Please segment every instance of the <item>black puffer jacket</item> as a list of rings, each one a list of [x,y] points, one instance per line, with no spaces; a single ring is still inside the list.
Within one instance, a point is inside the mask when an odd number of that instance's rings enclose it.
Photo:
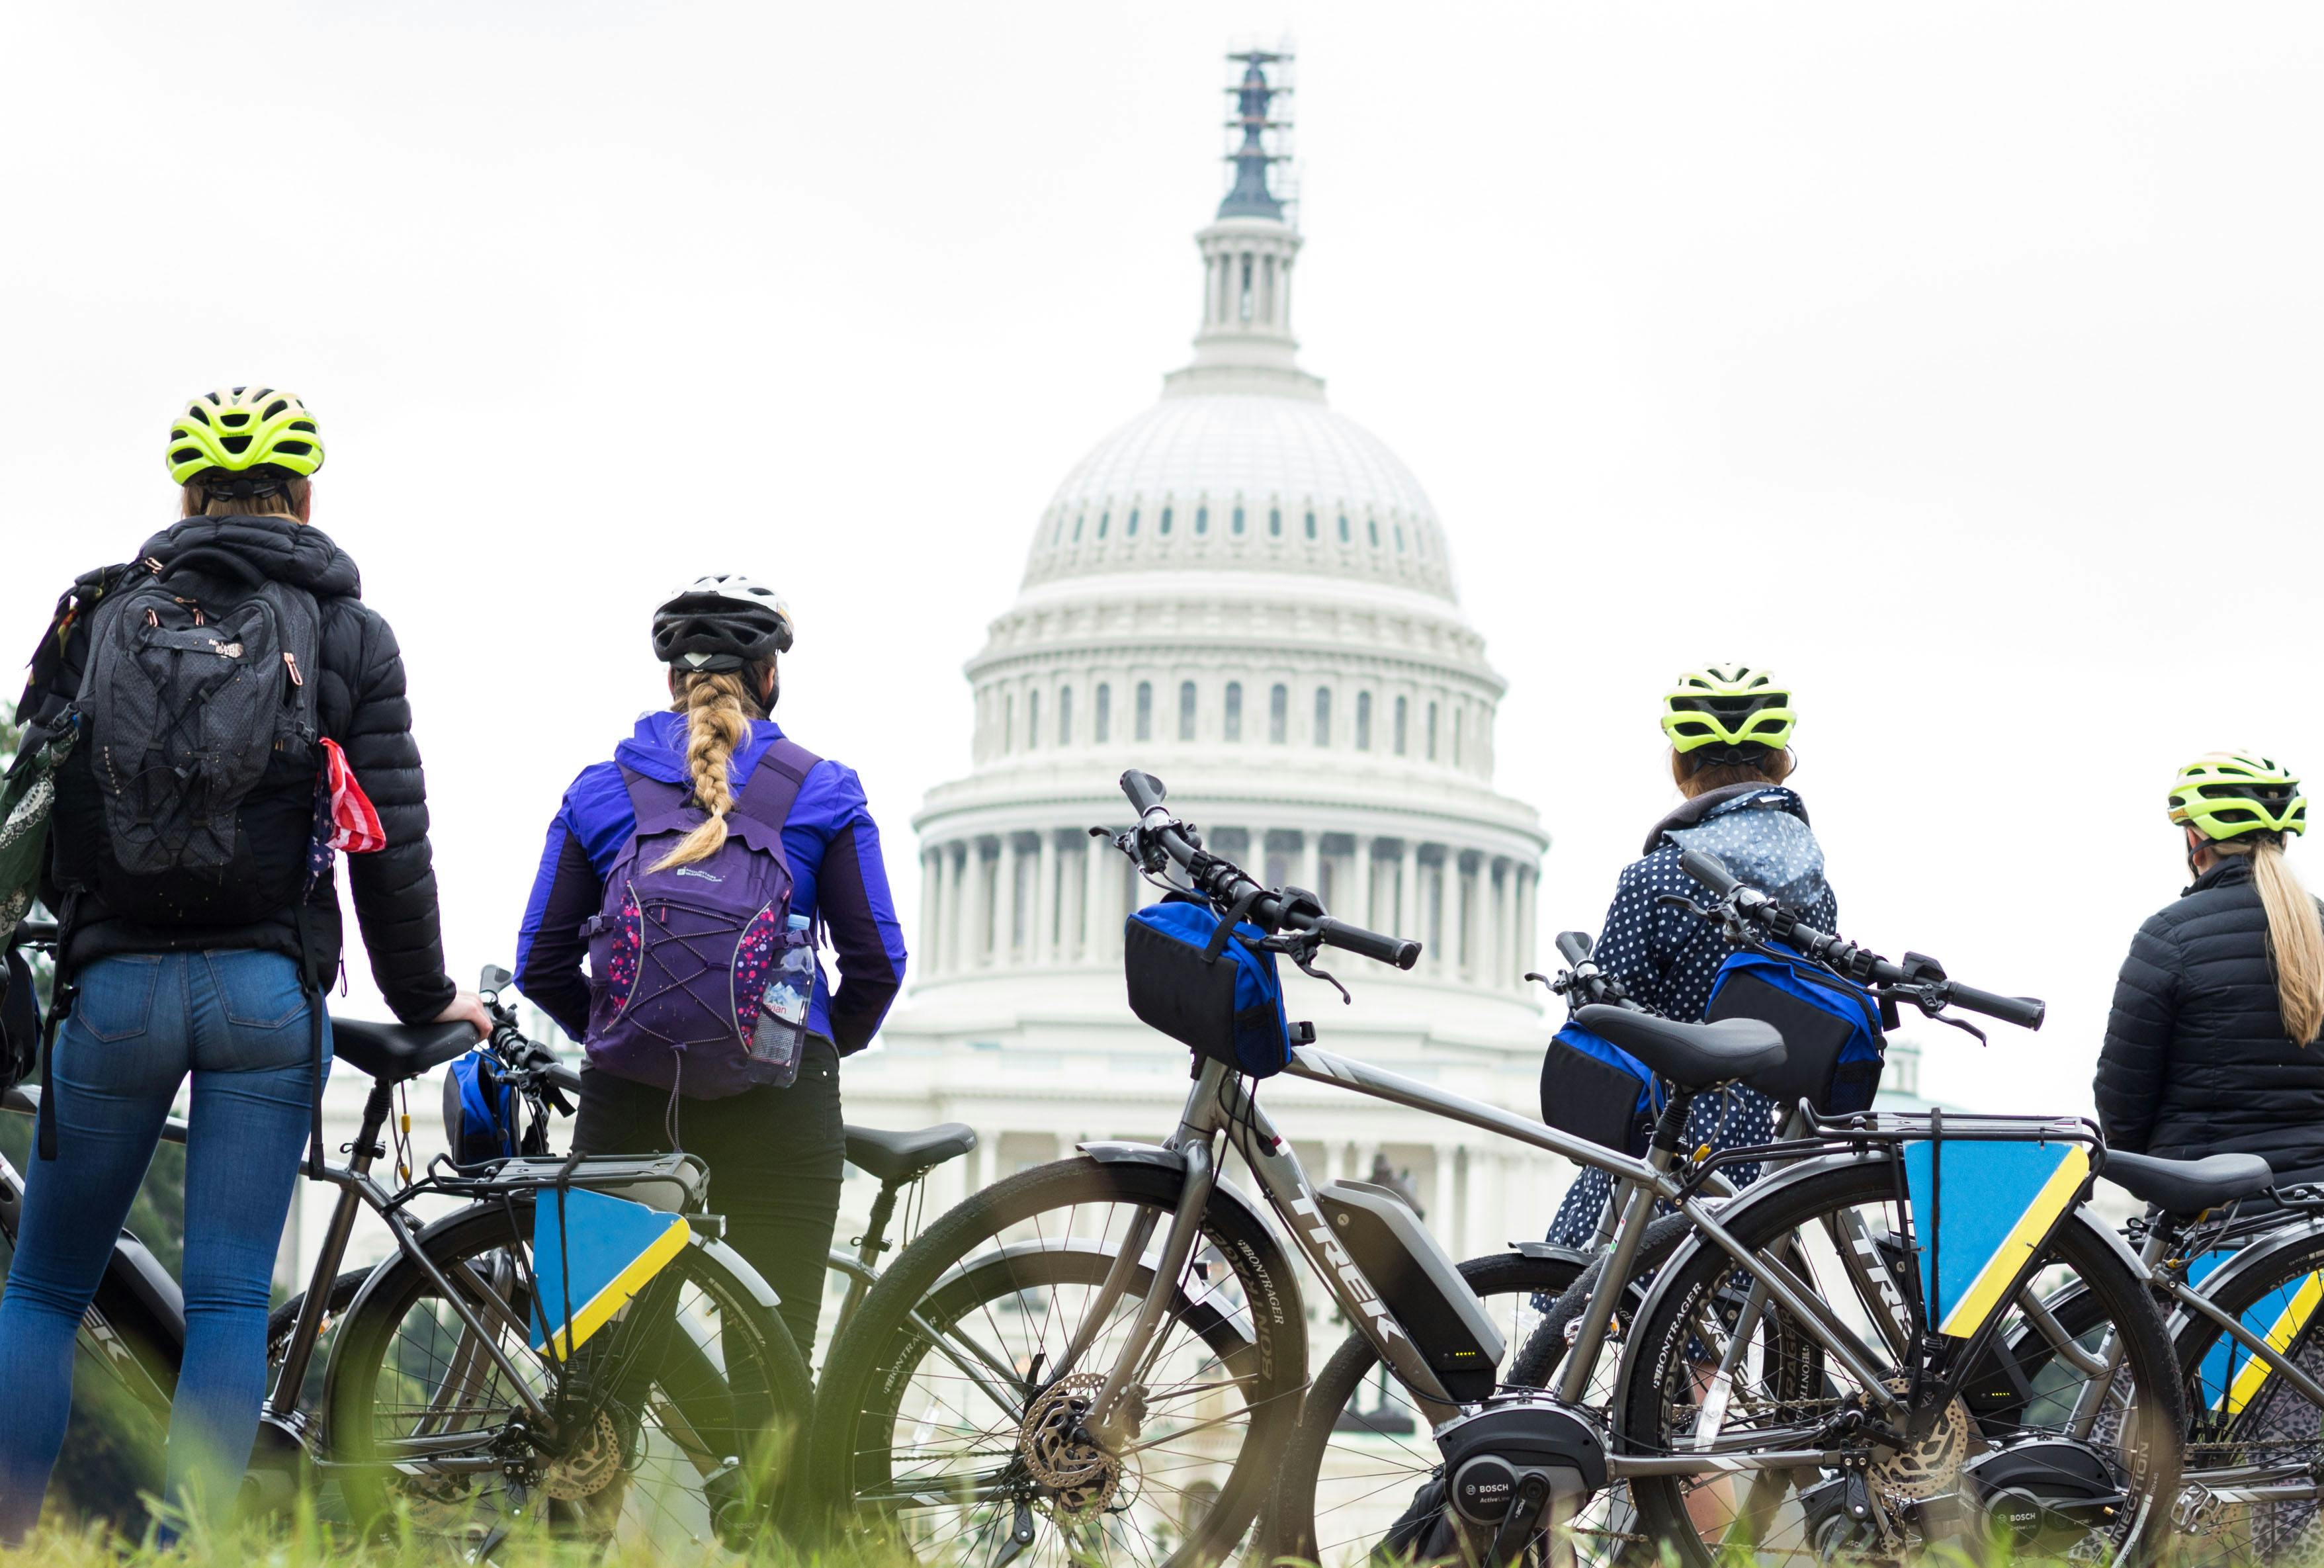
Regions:
[[[183,521],[144,543],[139,556],[164,562],[197,545],[233,551],[268,578],[299,586],[316,596],[319,612],[318,715],[322,733],[339,742],[361,786],[378,810],[388,847],[376,853],[347,857],[355,909],[375,981],[393,1012],[408,1023],[433,1018],[449,1002],[456,989],[444,969],[421,761],[413,735],[399,646],[385,619],[362,602],[356,565],[322,532],[280,517],[199,518]],[[138,924],[108,910],[92,891],[80,898],[68,963],[77,964],[124,952],[251,948],[298,955],[299,944],[293,910],[248,927],[161,927]],[[61,886],[87,881],[93,856],[106,853],[101,802],[85,770],[89,749],[81,748],[63,770],[52,825],[51,905],[55,907]],[[318,982],[338,967],[343,939],[335,885],[326,879],[309,901]],[[73,637],[39,704],[51,712],[77,692],[87,638]],[[270,865],[308,853],[303,831],[293,841],[253,844]],[[281,785],[311,797],[312,780]],[[310,815],[303,810],[281,815],[305,824]]]
[[[2140,928],[2121,970],[2095,1082],[2095,1098],[2109,1146],[2164,1158],[2195,1158],[2227,1151],[2260,1154],[2281,1174],[2324,1167],[2324,1045],[2296,1046],[2285,1036],[2267,938],[2267,921],[2247,859],[2224,859],[2196,879],[2176,903],[2154,915]]]

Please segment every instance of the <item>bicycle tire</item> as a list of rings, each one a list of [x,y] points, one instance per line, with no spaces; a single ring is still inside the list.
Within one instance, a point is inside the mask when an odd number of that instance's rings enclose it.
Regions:
[[[2117,1431],[2128,1453],[2108,1455],[2127,1496],[2105,1550],[2118,1560],[2142,1561],[2167,1539],[2180,1470],[2179,1443],[2183,1417],[2177,1364],[2163,1320],[2143,1277],[2087,1219],[2077,1213],[2061,1223],[2045,1249],[2049,1259],[2073,1270],[2121,1334],[2134,1417]],[[1678,1453],[1690,1448],[1693,1406],[1700,1387],[1691,1347],[1699,1333],[1716,1340],[1712,1324],[1732,1324],[1721,1303],[1732,1300],[1738,1267],[1724,1251],[1699,1243],[1672,1260],[1632,1345],[1616,1438],[1625,1452],[1639,1454]],[[1894,1203],[1894,1176],[1885,1159],[1831,1161],[1738,1203],[1720,1216],[1730,1235],[1754,1251],[1817,1228],[1822,1215]],[[1689,1515],[1688,1487],[1677,1477],[1636,1478],[1630,1487],[1643,1531],[1671,1547],[1683,1568],[1711,1568],[1720,1548]],[[1764,1526],[1751,1545],[1762,1563],[1819,1561],[1829,1546],[1811,1543],[1813,1520],[1785,1517],[1784,1531],[1800,1536],[1792,1547],[1777,1548]],[[1766,1403],[1782,1415],[1804,1403],[1803,1390],[1794,1385],[1771,1393]],[[1791,1500],[1763,1501],[1756,1487],[1743,1507],[1766,1521]],[[1781,1310],[1769,1311],[1759,1331],[1802,1336]],[[1793,1352],[1781,1348],[1770,1360],[1787,1369]],[[1790,1485],[1781,1471],[1761,1471],[1775,1485]]]
[[[1267,1510],[1262,1549],[1252,1555],[1260,1564],[1289,1560],[1329,1567],[1369,1556],[1370,1545],[1350,1556],[1347,1542],[1366,1535],[1380,1511],[1378,1501],[1408,1511],[1407,1500],[1443,1468],[1416,1409],[1406,1398],[1403,1412],[1388,1409],[1388,1389],[1372,1413],[1355,1410],[1356,1426],[1347,1424],[1351,1406],[1382,1363],[1371,1342],[1360,1334],[1350,1334],[1313,1379]],[[1559,1299],[1584,1269],[1574,1259],[1507,1252],[1470,1259],[1459,1265],[1463,1278],[1499,1320],[1499,1298],[1518,1296],[1526,1306],[1538,1293]],[[1344,1508],[1317,1505],[1319,1490],[1336,1447],[1345,1463],[1375,1462],[1387,1468],[1360,1472],[1355,1483],[1361,1492]],[[1540,1336],[1529,1328],[1522,1336],[1509,1335],[1506,1357],[1513,1367]],[[1398,1459],[1409,1455],[1409,1478],[1391,1473]],[[1530,1387],[1513,1374],[1501,1379],[1501,1387]],[[1327,1522],[1332,1514],[1349,1515],[1336,1528]]]
[[[1010,1231],[1029,1226],[1038,1250],[1087,1233],[1093,1213],[1152,1211],[1165,1225],[1180,1199],[1181,1173],[1158,1164],[1100,1162],[1084,1157],[1032,1168],[982,1190],[932,1222],[885,1270],[835,1342],[826,1361],[809,1454],[811,1496],[819,1508],[853,1529],[880,1531],[910,1547],[915,1509],[1009,1508],[1014,1529],[1028,1505],[1047,1514],[1054,1526],[1021,1558],[1028,1568],[1068,1532],[1099,1536],[1069,1544],[1064,1558],[1100,1557],[1111,1538],[1137,1531],[1150,1536],[1134,1560],[1178,1565],[1219,1561],[1240,1540],[1266,1496],[1268,1466],[1296,1426],[1306,1368],[1305,1330],[1291,1263],[1262,1218],[1222,1189],[1202,1216],[1202,1267],[1223,1266],[1193,1297],[1233,1307],[1228,1317],[1245,1343],[1223,1361],[1230,1374],[1219,1385],[1240,1390],[1250,1423],[1230,1462],[1202,1467],[1225,1475],[1172,1481],[1122,1463],[1105,1497],[1084,1511],[1072,1496],[1043,1488],[1031,1478],[1021,1429],[987,1453],[986,1495],[958,1502],[962,1481],[937,1453],[907,1456],[899,1476],[897,1427],[911,1393],[908,1381],[932,1347],[908,1319],[957,1272],[979,1267]],[[1052,1361],[1021,1369],[1019,1388],[997,1392],[1028,1410],[1057,1386]],[[1073,1374],[1101,1375],[1113,1364],[1110,1347],[1100,1342]],[[1156,1352],[1170,1351],[1177,1326],[1166,1322]],[[1120,1304],[1099,1332],[1111,1333],[1129,1308]],[[1196,1487],[1215,1487],[1194,1512]],[[1156,1403],[1176,1397],[1166,1384]]]
[[[752,1550],[795,1493],[796,1436],[812,1418],[813,1391],[805,1365],[758,1277],[696,1236],[614,1321],[577,1349],[571,1361],[581,1437],[561,1452],[545,1448],[510,1416],[523,1408],[503,1387],[506,1376],[470,1345],[421,1269],[402,1256],[385,1263],[343,1325],[326,1379],[331,1460],[352,1519],[363,1529],[409,1528],[472,1546],[518,1516],[546,1517],[553,1533],[641,1546],[649,1553]],[[430,1227],[420,1245],[440,1273],[484,1263],[470,1278],[505,1280],[512,1315],[530,1321],[523,1270],[493,1265],[530,1241],[530,1204],[479,1204]],[[462,1477],[397,1446],[414,1425],[456,1435],[478,1432],[467,1453],[503,1454],[503,1468]],[[551,1386],[545,1360],[504,1329],[500,1341],[538,1390]],[[460,1412],[400,1405],[395,1395],[441,1396],[456,1382],[472,1391]],[[701,1337],[715,1318],[715,1354]]]

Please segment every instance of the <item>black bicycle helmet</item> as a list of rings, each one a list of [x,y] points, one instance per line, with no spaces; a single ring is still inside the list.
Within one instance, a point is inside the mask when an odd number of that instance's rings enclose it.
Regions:
[[[787,605],[776,592],[737,575],[706,576],[671,594],[657,609],[652,619],[652,641],[658,659],[686,671],[712,673],[741,670],[791,649],[794,626]]]

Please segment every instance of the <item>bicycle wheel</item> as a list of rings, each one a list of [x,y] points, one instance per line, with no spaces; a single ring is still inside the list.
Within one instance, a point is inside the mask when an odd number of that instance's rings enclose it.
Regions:
[[[1707,1568],[1722,1551],[1750,1550],[1762,1563],[1818,1563],[1836,1554],[1892,1555],[1935,1540],[1970,1540],[2011,1522],[2024,1529],[2021,1547],[2043,1554],[2138,1559],[2164,1539],[2178,1481],[2181,1403],[2168,1336],[2143,1277],[2082,1219],[2070,1217],[2047,1244],[2043,1277],[2072,1279],[2116,1328],[2125,1355],[2091,1434],[2077,1440],[2058,1422],[1997,1434],[1978,1425],[1963,1397],[1915,1415],[1902,1445],[1877,1443],[1854,1418],[1866,1393],[1789,1314],[1771,1305],[1742,1344],[1733,1378],[1720,1376],[1752,1277],[1723,1252],[1698,1242],[1672,1260],[1636,1336],[1628,1385],[1621,1392],[1617,1446],[1632,1456],[1709,1454],[1731,1474],[1637,1477],[1630,1486],[1643,1533],[1671,1545],[1689,1568]],[[1908,1376],[1875,1323],[1886,1308],[1866,1293],[1904,1292],[1906,1255],[1889,1165],[1868,1159],[1833,1164],[1730,1207],[1722,1217],[1730,1234],[1757,1257],[1782,1247],[1788,1264],[1875,1355],[1880,1381],[1903,1392]],[[1845,1443],[1862,1454],[1862,1468],[1747,1469],[1751,1453],[1833,1449]],[[1861,1288],[1829,1237],[1850,1220],[1861,1222],[1876,1258],[1876,1274]],[[2018,1506],[2029,1495],[2046,1501],[2039,1510]],[[2000,1310],[2023,1316],[2015,1299]],[[2044,1407],[2070,1409],[2070,1397]]]
[[[2179,1514],[2181,1561],[2190,1563],[2310,1562],[2324,1554],[2324,1534],[2316,1477],[2324,1462],[2324,1409],[2209,1319],[2190,1313],[2181,1317],[2176,1344],[2186,1383],[2190,1422],[2185,1485]],[[2324,1296],[2324,1232],[2303,1228],[2255,1243],[2260,1258],[2223,1278],[2209,1298],[2311,1378],[2324,1382],[2324,1333],[2319,1333],[2319,1299]],[[2273,1495],[2242,1496],[2259,1488]]]
[[[816,1499],[929,1563],[1194,1563],[1224,1557],[1248,1528],[1296,1419],[1305,1370],[1305,1332],[1290,1265],[1262,1220],[1222,1194],[1206,1209],[1194,1257],[1181,1278],[1162,1283],[1140,1268],[1109,1313],[1098,1317],[1103,1271],[1139,1217],[1156,1220],[1155,1246],[1176,1205],[1182,1177],[1167,1167],[1074,1159],[1023,1172],[980,1193],[937,1220],[884,1273],[832,1347],[820,1391],[810,1456]],[[1089,1442],[1077,1419],[1115,1361],[1145,1301],[1164,1287],[1171,1292],[1143,1370],[1128,1392],[1128,1439],[1111,1450]],[[1078,1337],[1087,1347],[1069,1367],[1063,1359]]]
[[[1327,1361],[1308,1389],[1297,1433],[1281,1463],[1257,1561],[1264,1564],[1286,1558],[1329,1568],[1361,1563],[1393,1532],[1434,1537],[1444,1506],[1441,1457],[1430,1437],[1426,1418],[1362,1335],[1351,1335]],[[1531,1387],[1514,1370],[1527,1350],[1537,1350],[1538,1296],[1558,1299],[1582,1270],[1572,1258],[1509,1253],[1471,1259],[1459,1266],[1463,1277],[1489,1310],[1505,1339],[1502,1387]]]
[[[790,1440],[810,1417],[813,1394],[803,1362],[761,1286],[699,1241],[687,1245],[617,1317],[578,1348],[561,1379],[548,1357],[529,1348],[529,1206],[479,1205],[437,1228],[425,1246],[429,1259],[448,1280],[466,1279],[506,1305],[486,1320],[494,1342],[550,1412],[551,1429],[540,1431],[509,1378],[423,1271],[406,1259],[393,1259],[341,1333],[327,1379],[331,1458],[353,1519],[374,1527],[407,1517],[415,1536],[470,1549],[519,1518],[545,1519],[555,1532],[650,1555],[749,1550],[788,1487]]]

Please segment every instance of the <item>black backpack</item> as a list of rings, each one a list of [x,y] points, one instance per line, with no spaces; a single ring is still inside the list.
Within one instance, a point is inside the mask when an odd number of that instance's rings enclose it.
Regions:
[[[314,597],[301,588],[259,577],[230,552],[196,549],[131,580],[99,601],[76,705],[82,721],[80,746],[100,798],[110,853],[100,857],[97,888],[113,909],[156,924],[228,925],[253,922],[299,904],[304,892],[305,858],[281,850],[309,837],[318,754],[316,671],[320,615]],[[274,850],[263,859],[254,853],[253,814],[281,816],[255,836]]]

